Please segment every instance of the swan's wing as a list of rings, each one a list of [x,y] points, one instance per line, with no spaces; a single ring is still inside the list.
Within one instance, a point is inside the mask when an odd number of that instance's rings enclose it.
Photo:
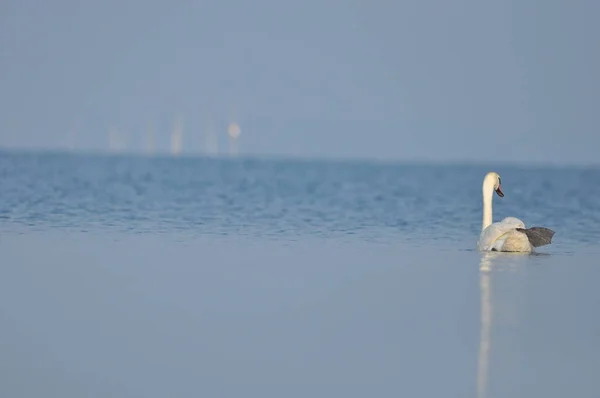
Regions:
[[[499,223],[501,223],[508,226],[509,225],[516,229],[517,228],[525,228],[525,223],[521,220],[515,217],[506,217]]]
[[[553,235],[556,233],[548,228],[542,227],[532,227],[530,228],[517,228],[517,231],[522,232],[526,234],[531,245],[535,247],[543,246],[551,243]]]
[[[504,242],[497,242],[499,239],[504,238],[506,234],[522,226],[524,229],[524,225],[522,221],[515,218],[510,217],[499,222],[493,223],[481,232],[478,244],[478,249],[484,251],[489,251],[493,248],[500,250],[498,245]]]

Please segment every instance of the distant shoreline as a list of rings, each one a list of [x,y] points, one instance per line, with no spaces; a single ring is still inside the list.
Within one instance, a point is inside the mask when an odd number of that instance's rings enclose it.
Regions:
[[[84,149],[72,150],[60,148],[13,148],[0,146],[0,155],[37,155],[41,156],[52,155],[95,157],[163,159],[193,159],[241,161],[288,161],[304,163],[345,164],[360,164],[435,167],[499,167],[537,169],[591,169],[595,170],[600,169],[600,163],[571,163],[528,161],[512,162],[506,162],[475,160],[435,159],[415,158],[397,159],[351,156],[344,157],[340,156],[273,154],[242,153],[235,155],[227,153],[212,154],[198,153],[187,153],[183,152],[177,155],[173,155],[166,151],[156,152],[151,154],[140,151],[131,151],[113,152],[106,150],[100,150]]]

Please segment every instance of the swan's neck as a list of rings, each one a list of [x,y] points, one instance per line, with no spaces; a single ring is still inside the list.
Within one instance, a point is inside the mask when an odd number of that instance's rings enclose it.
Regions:
[[[483,189],[483,208],[482,231],[489,226],[492,222],[492,208],[493,188],[491,189],[485,186],[484,184]]]

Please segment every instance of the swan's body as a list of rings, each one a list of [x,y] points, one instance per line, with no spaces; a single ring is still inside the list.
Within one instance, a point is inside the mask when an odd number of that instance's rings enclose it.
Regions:
[[[532,252],[535,247],[550,244],[554,231],[546,228],[536,227],[527,229],[523,221],[514,217],[508,217],[498,222],[492,223],[492,205],[493,193],[495,192],[502,198],[504,195],[501,189],[501,178],[496,172],[490,172],[485,176],[482,187],[483,203],[483,214],[482,229],[478,243],[478,250],[483,251],[526,252]]]
[[[478,245],[479,250],[486,251],[502,251],[531,252],[533,249],[526,234],[517,230],[517,228],[521,229],[525,229],[525,224],[520,219],[512,217],[507,217],[501,221],[493,223],[482,230]]]

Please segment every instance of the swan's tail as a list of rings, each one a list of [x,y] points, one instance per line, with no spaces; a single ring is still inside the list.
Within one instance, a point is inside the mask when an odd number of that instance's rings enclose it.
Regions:
[[[517,228],[517,232],[518,231],[525,233],[529,241],[533,247],[538,247],[550,244],[553,236],[555,232],[547,228],[543,227],[532,227],[527,229],[521,228]]]

